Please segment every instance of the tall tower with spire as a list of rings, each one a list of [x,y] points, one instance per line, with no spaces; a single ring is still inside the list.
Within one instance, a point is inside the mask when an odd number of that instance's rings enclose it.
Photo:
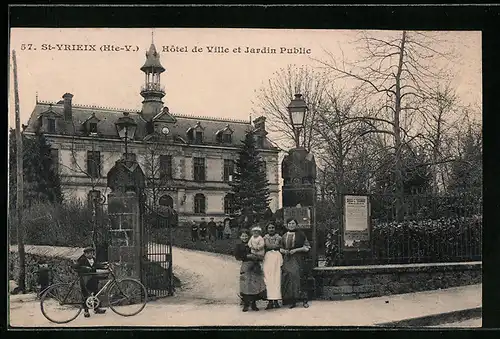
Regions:
[[[146,53],[146,60],[144,65],[140,68],[145,74],[145,82],[141,89],[140,95],[145,99],[142,102],[142,117],[148,121],[161,111],[163,107],[163,103],[162,99],[165,95],[165,91],[160,82],[160,76],[166,69],[160,64],[160,56],[156,49],[153,39],[149,49]]]

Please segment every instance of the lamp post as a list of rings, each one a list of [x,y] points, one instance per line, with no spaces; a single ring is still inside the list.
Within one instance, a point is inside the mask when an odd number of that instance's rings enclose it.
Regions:
[[[116,130],[119,136],[125,143],[125,156],[116,161],[114,166],[107,172],[107,187],[111,190],[107,198],[108,203],[107,210],[110,222],[108,252],[109,262],[122,263],[117,270],[119,274],[143,281],[143,266],[144,250],[148,242],[143,240],[143,205],[142,198],[145,185],[144,173],[134,157],[129,157],[128,148],[128,142],[134,138],[137,126],[136,122],[125,112],[115,123]]]
[[[282,165],[282,175],[284,182],[282,192],[283,196],[284,220],[290,217],[296,218],[308,237],[312,242],[311,260],[315,265],[317,261],[317,247],[315,215],[315,198],[316,194],[315,190],[316,166],[314,156],[303,147],[300,146],[300,131],[304,128],[308,107],[301,94],[295,94],[287,108],[289,113],[290,121],[294,129],[296,147],[290,150],[283,160]]]
[[[134,120],[130,117],[128,112],[124,112],[122,117],[121,117],[116,121],[115,125],[117,132],[121,139],[123,139],[125,143],[125,157],[128,161],[128,142],[129,138],[132,140],[135,134],[136,129],[137,125]]]
[[[302,97],[302,94],[296,94],[287,108],[289,113],[290,119],[294,130],[296,147],[298,148],[300,145],[300,131],[303,129],[308,108],[307,104]]]

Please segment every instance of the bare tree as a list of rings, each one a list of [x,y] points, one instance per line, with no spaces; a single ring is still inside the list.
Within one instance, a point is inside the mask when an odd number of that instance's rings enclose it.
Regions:
[[[79,155],[81,150],[89,151],[87,146],[82,146],[81,140],[77,140],[78,136],[73,134],[70,146],[70,154],[71,163],[69,164],[60,163],[60,165],[68,171],[72,175],[77,175],[85,178],[89,181],[85,184],[89,186],[91,190],[95,190],[99,187],[102,187],[103,182],[107,180],[105,175],[103,175],[102,170],[103,164],[111,160],[115,155],[114,151],[106,155],[100,153],[94,153],[94,155],[99,155],[99,159],[93,157],[91,158],[87,158],[86,161],[81,161]],[[90,151],[97,152],[97,146],[99,142],[97,139],[98,135],[95,133],[90,133]],[[101,193],[105,195],[107,191],[107,185]]]
[[[364,32],[362,38],[358,41],[362,44],[360,48],[364,55],[362,59],[353,63],[349,63],[344,60],[339,65],[331,53],[327,51],[330,59],[326,61],[322,60],[317,60],[325,69],[331,71],[335,75],[335,79],[347,79],[357,82],[358,86],[355,90],[366,100],[367,104],[376,108],[372,114],[349,118],[349,123],[356,121],[361,121],[372,128],[366,133],[381,133],[390,136],[393,152],[393,164],[395,176],[394,186],[396,211],[396,219],[401,220],[403,216],[403,185],[404,177],[403,173],[402,152],[403,147],[421,135],[413,128],[420,119],[422,111],[431,95],[433,89],[432,84],[438,80],[449,76],[446,69],[437,63],[438,58],[449,58],[450,54],[439,50],[437,46],[443,42],[427,33],[403,31],[395,34],[388,34],[382,37]]]
[[[317,110],[315,123],[313,128],[318,142],[318,145],[315,151],[318,161],[323,165],[325,169],[323,174],[324,184],[331,187],[328,189],[335,194],[335,206],[341,206],[340,195],[352,189],[346,182],[346,172],[348,168],[348,157],[353,148],[358,143],[362,140],[367,129],[365,125],[360,121],[346,125],[347,118],[359,115],[356,105],[356,92],[348,93],[332,89],[325,92],[325,98],[322,104]]]
[[[446,139],[449,138],[453,127],[456,122],[456,118],[458,107],[458,98],[450,83],[446,83],[443,87],[438,83],[430,98],[428,109],[422,116],[422,124],[425,144],[424,148],[429,150],[432,167],[431,171],[433,183],[432,188],[434,193],[438,193],[440,186],[444,192],[445,189],[447,167],[450,161],[453,161],[454,157],[446,147]]]
[[[60,161],[59,166],[65,168],[69,176],[78,176],[87,180],[83,185],[90,187],[90,191],[93,195],[89,195],[87,201],[82,202],[92,211],[92,242],[94,247],[97,247],[99,242],[104,241],[106,224],[103,205],[105,201],[108,188],[105,184],[103,190],[101,190],[103,182],[107,180],[106,175],[102,172],[104,164],[111,160],[115,156],[116,152],[109,152],[109,154],[102,154],[103,152],[97,152],[98,139],[99,137],[98,133],[88,133],[90,145],[90,149],[93,153],[91,158],[87,158],[86,161],[81,161],[79,155],[81,151],[89,151],[88,146],[76,133],[77,129],[73,121],[71,134],[72,136],[70,146],[70,154],[71,164],[66,164]],[[99,244],[101,247],[103,244]]]
[[[282,143],[284,147],[288,147],[292,145],[305,147],[308,151],[315,150],[318,145],[314,128],[317,118],[317,112],[324,100],[324,93],[328,83],[328,80],[325,75],[308,66],[303,66],[290,65],[275,72],[272,78],[268,80],[267,84],[256,91],[256,97],[253,103],[255,114],[262,114],[269,119],[269,131],[277,134],[275,141]],[[301,93],[308,106],[309,111],[307,115],[302,133],[303,138],[300,145],[295,143],[297,131],[291,123],[289,113],[286,108],[297,93]]]
[[[144,171],[146,179],[146,191],[148,207],[152,210],[155,210],[158,205],[158,200],[162,194],[166,191],[168,181],[172,178],[172,160],[170,157],[170,165],[162,163],[162,156],[167,156],[167,144],[164,136],[157,133],[154,133],[147,136],[144,141],[144,153],[141,159],[141,165]]]

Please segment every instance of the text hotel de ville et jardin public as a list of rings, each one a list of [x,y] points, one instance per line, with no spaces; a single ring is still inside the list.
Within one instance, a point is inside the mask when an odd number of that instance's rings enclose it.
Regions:
[[[311,54],[311,48],[299,47],[277,47],[263,46],[259,47],[243,46],[228,47],[226,46],[196,46],[164,45],[161,49],[162,52],[169,53],[202,53],[225,54],[233,53],[234,54],[290,54]],[[45,43],[41,44],[38,49],[36,44],[30,43],[23,43],[20,50],[34,51],[40,49],[44,51],[78,51],[91,52],[95,51],[108,52],[136,52],[140,50],[139,46],[128,45],[110,44],[94,45],[96,44],[68,44],[54,43],[56,44]]]

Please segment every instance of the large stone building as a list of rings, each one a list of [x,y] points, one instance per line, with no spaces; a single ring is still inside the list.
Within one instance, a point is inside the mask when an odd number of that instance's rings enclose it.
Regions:
[[[158,204],[172,206],[178,213],[180,221],[213,217],[216,221],[226,218],[231,212],[229,181],[238,155],[238,147],[247,130],[254,129],[261,155],[265,163],[267,177],[270,183],[270,208],[274,211],[279,208],[278,149],[272,146],[266,136],[265,117],[258,117],[254,122],[231,119],[182,115],[170,112],[162,100],[166,93],[160,82],[160,75],[165,71],[155,47],[152,43],[146,54],[146,62],[140,69],[146,75],[140,94],[143,98],[141,111],[125,110],[104,107],[77,105],[72,102],[73,94],[65,93],[60,101],[54,102],[37,101],[24,132],[29,135],[41,130],[53,147],[53,157],[60,173],[65,198],[71,197],[88,200],[90,190],[97,190],[106,195],[109,191],[106,186],[106,175],[113,165],[125,152],[125,144],[117,129],[115,124],[120,117],[127,116],[135,120],[136,126],[128,131],[128,153],[134,155],[141,166],[147,178],[148,198]]]

